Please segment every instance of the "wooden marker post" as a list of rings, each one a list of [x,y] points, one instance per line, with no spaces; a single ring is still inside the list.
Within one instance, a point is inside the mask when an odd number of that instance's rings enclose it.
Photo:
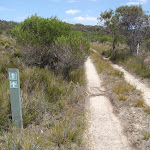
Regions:
[[[9,76],[10,93],[11,103],[12,119],[13,124],[15,127],[19,127],[23,128],[22,117],[22,110],[21,103],[20,90],[20,86],[19,71],[18,69],[9,68],[8,70]]]

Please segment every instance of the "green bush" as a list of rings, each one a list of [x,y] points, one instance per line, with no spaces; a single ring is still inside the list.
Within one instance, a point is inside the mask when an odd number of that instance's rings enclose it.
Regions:
[[[111,36],[105,35],[90,35],[92,34],[89,35],[91,42],[95,42],[98,41],[103,43],[104,42],[112,42],[113,40]]]
[[[71,31],[71,26],[68,24],[61,21],[56,18],[52,18],[48,19],[42,18],[35,15],[28,18],[18,26],[14,29],[14,33],[21,44],[23,44],[21,49],[23,50],[24,55],[22,56],[27,64],[30,65],[34,65],[43,68],[46,66],[58,73],[65,75],[63,76],[68,76],[71,71],[77,68],[81,65],[82,65],[86,57],[89,53],[89,49],[90,45],[88,40],[87,39],[83,37],[81,32],[75,32]]]
[[[0,33],[1,35],[4,31],[6,35],[7,34],[11,34],[11,32],[12,28],[18,24],[17,22],[10,21],[0,20]]]
[[[89,54],[90,51],[89,50],[90,45],[86,38],[83,37],[79,34],[70,34],[70,35],[66,37],[64,36],[57,38],[56,43],[54,47],[55,51],[55,57],[57,58],[57,62],[55,62],[55,68],[56,68],[61,72],[66,75],[68,74],[75,69],[76,69],[83,64],[85,60]]]
[[[9,90],[8,80],[7,80],[3,78],[3,80],[0,84],[0,90],[1,88],[0,93],[0,130],[3,129],[7,129],[9,126],[11,116],[10,112],[11,114],[10,105]],[[0,74],[2,77],[3,75],[4,74]]]
[[[113,50],[111,50],[105,51],[104,50],[102,54],[107,57],[110,57],[110,61],[111,60],[116,63],[118,63],[126,67],[127,69],[132,71],[138,75],[139,75],[145,78],[150,78],[150,70],[149,65],[144,62],[144,57],[146,56],[142,55],[136,56],[131,55],[131,54],[128,49],[124,49],[120,50],[111,51]]]
[[[24,51],[20,50],[14,39],[10,39],[6,36],[7,42],[2,36],[1,40],[10,45],[11,50],[7,49],[2,45],[3,50],[0,51],[0,118],[0,142],[1,140],[0,149],[59,149],[63,148],[68,149],[81,149],[81,145],[83,129],[84,125],[84,108],[84,89],[81,85],[84,78],[84,69],[82,66],[76,70],[75,70],[70,73],[69,80],[65,80],[62,76],[56,75],[53,71],[48,69],[48,67],[42,68],[35,66],[27,66],[21,58],[25,57]],[[20,75],[22,108],[23,116],[23,121],[24,129],[19,130],[12,127],[12,121],[10,99],[9,85],[8,74],[8,68],[18,68]],[[35,54],[34,47],[40,50],[46,49],[47,54],[52,54],[52,56],[56,56],[55,55],[53,47],[57,45],[56,43],[51,45],[51,47],[42,45],[27,45]],[[40,56],[43,51],[38,51]],[[32,55],[28,61],[32,61]],[[35,61],[36,64],[43,61]],[[22,49],[28,49],[26,48],[22,46]]]
[[[22,22],[12,30],[16,37],[17,36],[18,41],[24,43],[36,44],[37,45],[44,44],[48,45],[52,42],[59,37],[63,35],[67,36],[70,32],[71,30],[71,26],[68,24],[61,21],[55,17],[47,18],[47,19],[40,17],[36,15],[29,17],[23,22]]]
[[[150,52],[150,39],[148,39],[146,41],[145,40],[146,50]]]
[[[99,41],[103,43],[104,42],[112,42],[113,40],[111,36],[106,35],[102,35],[100,36],[99,37]]]

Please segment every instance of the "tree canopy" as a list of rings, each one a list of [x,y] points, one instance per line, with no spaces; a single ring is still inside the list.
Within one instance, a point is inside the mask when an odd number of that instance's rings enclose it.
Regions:
[[[143,10],[141,6],[121,6],[114,11],[112,10],[106,11],[100,14],[100,16],[99,20],[102,21],[103,19],[104,23],[104,24],[109,31],[114,40],[113,45],[113,49],[115,48],[114,44],[119,40],[122,39],[119,37],[125,37],[127,45],[129,46],[130,50],[131,54],[132,53],[136,52],[136,50],[138,43],[142,43],[146,36],[146,32],[149,26],[149,17],[145,11]]]
[[[63,35],[68,36],[71,31],[71,27],[70,25],[66,23],[61,21],[55,17],[47,18],[43,18],[36,15],[32,15],[34,16],[29,17],[23,22],[22,22],[13,30],[15,35],[17,36],[17,39],[25,43],[40,44],[49,44],[55,40],[56,40],[56,38],[61,36]]]

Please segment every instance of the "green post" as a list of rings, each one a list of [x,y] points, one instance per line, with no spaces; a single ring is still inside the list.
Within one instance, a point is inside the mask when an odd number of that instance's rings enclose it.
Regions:
[[[22,117],[22,110],[21,103],[20,90],[20,86],[19,71],[18,69],[9,68],[8,70],[9,76],[10,93],[11,103],[12,119],[13,124],[15,127],[19,127],[23,128]]]

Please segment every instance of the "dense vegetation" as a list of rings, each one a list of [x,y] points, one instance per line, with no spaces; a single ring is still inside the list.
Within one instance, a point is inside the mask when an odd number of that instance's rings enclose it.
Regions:
[[[84,69],[82,65],[89,53],[89,42],[78,33],[73,33],[70,25],[64,23],[56,18],[45,19],[35,15],[27,19],[13,28],[13,31],[9,28],[11,35],[7,35],[4,33],[0,35],[0,110],[0,149],[81,149],[82,145],[82,133],[84,126],[84,83],[85,85],[84,76]],[[9,89],[8,68],[18,68],[20,72],[21,88],[21,95],[23,115],[23,121],[24,129],[19,130],[12,127]],[[13,32],[13,38],[11,37]]]
[[[81,34],[73,32],[70,25],[61,21],[56,18],[47,18],[47,19],[39,17],[35,15],[28,18],[23,22],[18,25],[13,31],[13,32],[21,46],[24,53],[24,58],[29,65],[35,65],[40,67],[44,67],[47,66],[51,69],[52,69],[58,73],[62,73],[64,76],[68,76],[70,72],[82,65],[89,53],[89,43],[86,38],[84,38]]]
[[[99,44],[93,43],[91,47],[97,50],[102,54],[105,56],[110,58],[113,62],[118,63],[124,66],[126,69],[131,71],[142,77],[146,78],[150,78],[150,64],[149,66],[150,60],[150,39],[150,31],[149,16],[147,12],[143,10],[144,9],[140,6],[123,6],[116,8],[116,10],[111,10],[103,12],[100,15],[99,21],[104,21],[104,27],[112,38],[112,42],[107,43],[103,44]]]
[[[11,29],[16,25],[17,25],[17,23],[12,21],[8,21],[10,22],[4,20],[0,20],[0,33],[4,32],[5,30],[5,33],[10,33]]]
[[[96,41],[101,42],[105,42],[109,41],[107,42],[112,42],[112,37],[107,33],[110,33],[106,30],[105,29],[104,27],[96,25],[96,26],[85,25],[79,24],[74,24],[76,25],[71,25],[73,30],[76,31],[80,32],[82,35],[92,42],[98,42]]]
[[[105,21],[105,27],[97,26],[85,26],[80,24],[70,25],[61,21],[55,17],[47,18],[43,18],[36,15],[29,17],[19,24],[14,22],[0,21],[0,105],[0,149],[81,149],[82,145],[82,133],[84,126],[84,90],[85,80],[83,64],[85,60],[90,53],[90,46],[89,41],[98,43],[91,44],[91,47],[95,49],[115,62],[124,65],[129,69],[144,77],[150,78],[149,60],[145,61],[149,55],[150,47],[150,35],[145,33],[150,33],[150,29],[147,20],[148,16],[140,6],[123,6],[118,8],[114,11],[112,10],[101,13],[100,22],[103,18]],[[17,68],[20,70],[21,90],[21,95],[23,111],[23,118],[24,130],[16,130],[11,124],[11,116],[8,74],[8,68]],[[137,51],[136,47],[138,43],[140,44],[138,56],[136,53]],[[119,76],[123,75],[117,72],[113,73]]]
[[[147,34],[149,29],[149,17],[147,13],[143,10],[141,6],[121,6],[114,11],[112,10],[106,11],[101,13],[100,16],[99,20],[102,21],[104,21],[104,24],[106,28],[110,33],[113,39],[113,45],[112,49],[115,50],[115,47],[118,42],[123,42],[127,44],[130,50],[130,54],[131,52],[132,54],[137,52],[137,48],[138,44],[142,45],[143,41],[147,38]]]

